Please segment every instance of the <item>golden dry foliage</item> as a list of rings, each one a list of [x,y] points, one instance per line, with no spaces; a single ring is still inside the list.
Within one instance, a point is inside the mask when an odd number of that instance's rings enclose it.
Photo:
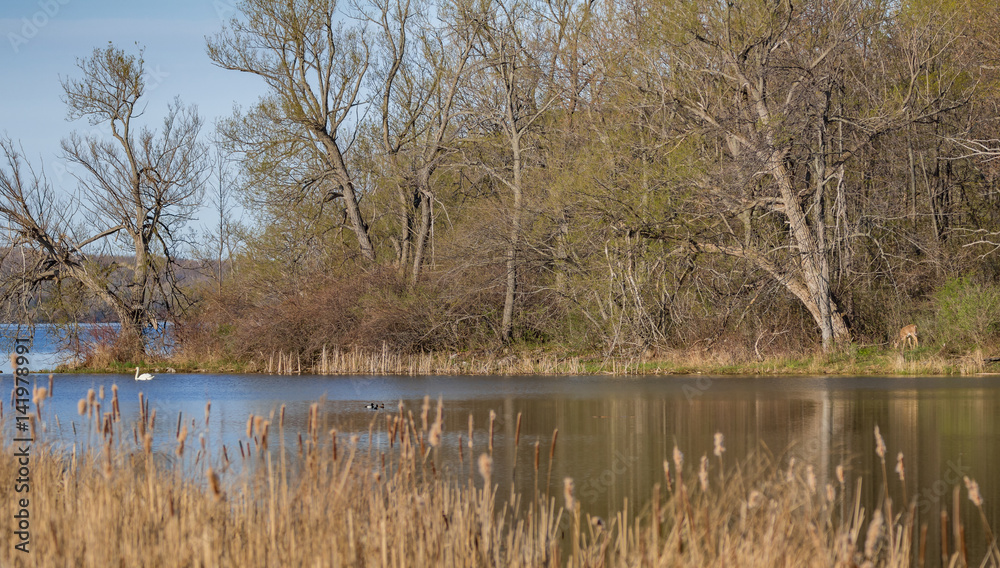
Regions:
[[[587,515],[587,503],[576,498],[573,478],[563,479],[564,500],[541,493],[498,501],[490,455],[466,455],[451,476],[436,468],[430,428],[418,428],[411,411],[401,407],[397,413],[379,413],[373,425],[384,420],[391,447],[384,455],[358,445],[357,437],[338,440],[336,429],[324,435],[318,417],[299,437],[295,447],[285,447],[272,430],[271,451],[267,451],[267,428],[256,428],[237,450],[194,448],[175,459],[176,448],[161,448],[162,455],[151,453],[149,437],[121,436],[129,430],[114,420],[111,429],[90,429],[95,451],[65,455],[43,445],[32,454],[31,553],[14,551],[11,530],[1,531],[0,566],[239,566],[602,566],[901,567],[915,565],[923,552],[910,539],[926,542],[926,532],[914,530],[913,509],[894,510],[891,504],[867,513],[855,498],[861,491],[839,471],[830,484],[818,488],[812,466],[793,462],[781,468],[760,457],[723,476],[722,437],[717,435],[711,475],[697,478],[676,449],[674,463],[664,462],[664,479],[641,508],[629,503],[615,518],[601,519]],[[952,552],[953,566],[999,566],[1000,554],[994,550],[983,560],[961,557],[962,552]],[[15,478],[14,448],[6,445],[0,463],[0,477]],[[0,514],[10,520],[14,496],[6,484]],[[544,476],[537,459],[533,469],[518,470],[519,475]],[[152,418],[143,416],[136,432],[152,429]]]

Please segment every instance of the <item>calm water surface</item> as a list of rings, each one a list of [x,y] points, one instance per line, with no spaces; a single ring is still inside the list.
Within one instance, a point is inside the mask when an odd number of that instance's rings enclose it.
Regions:
[[[105,410],[110,406],[111,386],[117,383],[125,423],[137,419],[141,390],[157,412],[155,437],[165,456],[171,456],[178,419],[192,428],[191,448],[202,434],[214,455],[225,444],[233,458],[250,414],[268,416],[286,405],[286,432],[304,431],[311,403],[320,402],[326,429],[337,428],[341,436],[359,435],[362,447],[388,451],[386,417],[401,400],[418,422],[424,395],[445,400],[445,435],[438,462],[457,471],[459,435],[467,443],[469,414],[474,417],[475,456],[487,450],[489,411],[496,411],[494,480],[514,479],[516,488],[530,496],[534,486],[533,462],[535,441],[541,446],[543,474],[547,472],[553,431],[559,429],[551,475],[551,493],[561,497],[563,477],[572,477],[585,512],[607,517],[622,509],[623,502],[645,504],[655,483],[663,483],[663,459],[671,459],[675,444],[685,455],[689,471],[694,471],[702,454],[712,458],[712,480],[719,470],[712,453],[714,432],[724,433],[727,464],[735,464],[753,452],[766,452],[785,468],[792,457],[814,466],[820,487],[833,480],[836,465],[843,464],[852,479],[863,476],[862,505],[875,507],[881,490],[881,466],[875,454],[874,427],[878,424],[886,441],[890,487],[895,503],[903,502],[901,485],[892,471],[898,451],[905,455],[907,495],[917,497],[918,523],[929,522],[933,536],[941,509],[952,505],[952,488],[966,475],[979,481],[991,527],[1000,528],[1000,377],[725,377],[667,376],[642,378],[517,376],[356,377],[177,374],[159,373],[153,381],[136,382],[131,375],[54,375],[54,396],[43,406],[44,437],[56,445],[86,444],[91,434],[77,414],[77,403],[91,389],[105,388]],[[961,493],[971,551],[980,550],[981,522],[971,512],[964,487]],[[514,444],[517,415],[522,415],[520,444]],[[372,400],[387,405],[382,412],[363,408]],[[211,421],[204,426],[205,402],[211,401]],[[37,374],[31,380],[47,387],[48,375]],[[2,375],[6,388],[12,386],[11,375]],[[928,557],[935,558],[936,543],[931,543]],[[516,453],[517,475],[511,474]]]

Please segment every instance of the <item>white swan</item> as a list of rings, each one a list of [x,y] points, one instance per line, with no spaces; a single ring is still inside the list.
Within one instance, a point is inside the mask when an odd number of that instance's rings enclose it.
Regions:
[[[139,367],[136,367],[136,371],[135,380],[145,381],[146,380],[151,380],[153,379],[153,375],[147,373],[139,374]]]

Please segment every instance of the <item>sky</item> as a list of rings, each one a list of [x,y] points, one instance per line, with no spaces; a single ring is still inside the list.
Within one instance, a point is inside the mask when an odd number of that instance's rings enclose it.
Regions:
[[[142,0],[3,0],[0,4],[0,134],[22,145],[26,157],[35,165],[42,164],[51,183],[59,189],[71,191],[76,181],[67,174],[60,155],[60,141],[74,130],[85,132],[93,128],[85,121],[67,121],[60,79],[81,76],[76,61],[91,56],[94,49],[106,47],[109,41],[131,53],[143,46],[147,83],[147,107],[140,124],[159,127],[168,104],[177,95],[186,104],[196,104],[206,123],[202,136],[211,136],[215,119],[230,115],[235,104],[245,106],[254,103],[264,92],[265,86],[259,78],[215,67],[205,53],[205,38],[220,31],[224,22],[236,15],[236,0],[177,0],[169,2]],[[211,224],[217,215],[205,210],[199,223]]]

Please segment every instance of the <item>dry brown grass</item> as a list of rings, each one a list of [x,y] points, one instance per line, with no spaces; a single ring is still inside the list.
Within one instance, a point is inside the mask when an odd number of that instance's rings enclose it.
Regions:
[[[499,355],[495,353],[469,354],[460,356],[456,353],[439,352],[433,353],[403,353],[390,351],[386,343],[380,351],[323,347],[316,361],[303,361],[302,355],[279,351],[271,353],[261,365],[263,372],[278,374],[300,374],[304,373],[328,374],[392,374],[415,375],[438,374],[478,374],[487,375],[510,374],[580,374],[586,371],[579,357],[561,357],[553,355],[536,356],[531,354]]]
[[[7,566],[604,566],[902,567],[914,565],[927,536],[914,527],[913,507],[894,510],[890,500],[874,512],[860,506],[861,480],[843,479],[819,488],[811,465],[776,467],[766,459],[751,460],[735,470],[723,468],[723,439],[716,437],[715,458],[704,457],[694,468],[677,449],[672,462],[664,462],[664,478],[641,508],[627,502],[614,518],[600,520],[587,515],[587,504],[577,499],[572,478],[564,479],[561,499],[541,492],[498,500],[490,453],[465,456],[452,475],[434,463],[442,443],[440,406],[433,420],[428,401],[416,421],[412,409],[377,415],[386,423],[391,449],[381,454],[325,427],[318,405],[313,405],[306,428],[292,447],[284,447],[284,412],[269,418],[251,416],[240,448],[212,450],[198,440],[187,443],[187,430],[170,428],[170,447],[162,455],[151,450],[154,415],[143,410],[139,422],[126,428],[113,412],[101,412],[94,398],[80,402],[95,450],[67,455],[40,445],[32,456],[31,554],[13,551],[10,530],[4,530],[0,564]],[[537,449],[534,464],[516,470],[549,486]],[[0,461],[0,477],[15,478],[13,450],[8,444]],[[952,566],[980,565],[960,551],[951,555]],[[3,498],[5,519],[12,518],[10,485]],[[993,549],[981,565],[999,566],[1000,553]]]

